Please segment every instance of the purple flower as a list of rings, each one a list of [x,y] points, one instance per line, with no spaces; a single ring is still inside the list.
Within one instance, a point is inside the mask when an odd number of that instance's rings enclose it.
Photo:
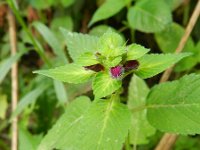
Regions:
[[[125,64],[123,66],[126,72],[132,70],[136,70],[138,68],[139,64],[140,63],[136,60],[132,60],[125,62]]]
[[[110,69],[110,73],[113,78],[119,78],[123,73],[124,72],[124,68],[121,66],[114,66],[116,67],[111,67]]]

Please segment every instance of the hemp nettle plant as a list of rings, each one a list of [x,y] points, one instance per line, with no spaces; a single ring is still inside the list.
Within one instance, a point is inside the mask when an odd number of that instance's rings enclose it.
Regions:
[[[39,145],[38,150],[62,149],[65,150],[121,150],[124,145],[128,150],[132,145],[145,143],[148,139],[148,137],[154,134],[156,130],[167,132],[183,134],[191,134],[200,133],[199,121],[200,119],[200,102],[199,98],[200,82],[200,76],[193,74],[182,77],[180,80],[159,84],[150,90],[143,79],[152,77],[162,72],[183,58],[191,55],[187,53],[175,54],[147,54],[150,50],[138,44],[133,44],[127,45],[122,36],[113,31],[109,30],[99,37],[83,34],[69,32],[61,28],[61,31],[65,37],[68,50],[73,62],[62,66],[51,69],[35,71],[35,73],[47,76],[59,81],[77,84],[87,82],[92,82],[92,88],[94,95],[94,100],[91,101],[88,97],[84,96],[78,97],[67,106],[65,112],[53,127],[47,134]],[[128,74],[133,74],[129,87],[127,97],[121,97],[123,90],[122,81]]]

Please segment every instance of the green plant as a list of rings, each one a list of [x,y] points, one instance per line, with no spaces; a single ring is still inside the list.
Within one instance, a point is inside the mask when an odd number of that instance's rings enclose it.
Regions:
[[[69,32],[63,29],[61,30],[65,37],[68,45],[70,55],[72,56],[74,63],[69,64],[51,69],[45,70],[34,71],[34,73],[38,73],[60,81],[72,83],[80,83],[92,80],[92,87],[95,98],[91,105],[90,100],[85,97],[81,97],[68,107],[65,113],[48,133],[44,138],[39,146],[39,150],[46,150],[55,148],[62,149],[107,149],[121,149],[129,130],[131,140],[137,134],[134,128],[130,128],[132,123],[131,118],[131,112],[133,112],[133,119],[135,119],[135,113],[148,109],[147,114],[151,123],[159,129],[167,131],[164,126],[154,125],[158,121],[151,120],[161,114],[153,111],[161,111],[163,106],[164,108],[171,107],[171,105],[166,102],[167,103],[162,105],[156,104],[160,101],[149,101],[153,104],[148,104],[146,105],[144,101],[148,92],[148,87],[145,91],[146,86],[144,82],[141,78],[149,78],[163,71],[189,54],[185,53],[179,54],[146,54],[149,50],[137,44],[133,44],[126,46],[125,42],[121,36],[113,31],[109,30],[100,37],[99,38],[87,35]],[[128,107],[121,103],[120,93],[123,91],[122,86],[122,82],[125,77],[133,72],[134,74],[133,79],[136,85],[131,84],[131,88],[134,89],[134,86],[141,86],[143,87],[136,87],[144,98],[138,97],[139,99],[143,99],[143,102],[138,100],[138,104],[130,99],[135,96],[130,96],[128,104]],[[155,132],[155,129],[145,121],[144,128],[147,130],[151,130],[150,135]],[[137,114],[146,120],[145,115],[147,111]],[[150,99],[155,96],[151,93],[148,99]],[[137,141],[140,139],[135,139],[130,142]],[[168,84],[164,84],[167,89]],[[161,95],[162,99],[166,95]],[[154,89],[151,91],[160,91]],[[180,103],[178,99],[177,106]],[[171,127],[169,131],[173,131]],[[82,49],[81,54],[79,49]],[[170,96],[174,96],[172,93]],[[127,139],[129,144],[129,139]]]

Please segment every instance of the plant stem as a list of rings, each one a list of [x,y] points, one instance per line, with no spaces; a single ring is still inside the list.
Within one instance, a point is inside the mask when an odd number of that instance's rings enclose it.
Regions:
[[[16,7],[16,5],[15,5],[13,0],[7,0],[9,6],[12,10],[16,17],[16,18],[24,30],[30,38],[32,42],[33,46],[34,44],[35,49],[40,56],[46,64],[50,67],[52,66],[45,54],[44,55],[43,49],[39,48],[41,47],[39,46],[38,45],[32,34],[26,25],[21,16],[18,9]]]
[[[7,18],[9,26],[9,36],[11,48],[11,56],[16,55],[17,51],[17,43],[16,28],[16,24],[15,19],[11,11],[12,10],[9,10],[7,16]],[[16,109],[18,100],[18,64],[16,63],[15,62],[12,66],[11,73],[12,89],[11,94],[12,92],[12,111],[14,111]],[[16,116],[12,121],[12,132],[11,149],[13,150],[17,150],[18,148],[18,119]]]
[[[129,135],[128,133],[128,135],[125,142],[125,148],[126,150],[130,150]]]

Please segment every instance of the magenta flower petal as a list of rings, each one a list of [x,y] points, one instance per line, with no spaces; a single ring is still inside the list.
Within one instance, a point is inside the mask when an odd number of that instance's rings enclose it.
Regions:
[[[131,70],[135,70],[138,69],[139,65],[139,62],[136,60],[132,60],[125,62],[125,64],[123,66],[126,72]]]
[[[118,78],[123,74],[124,70],[125,69],[121,66],[116,66],[111,68],[110,69],[110,73],[113,78]]]

